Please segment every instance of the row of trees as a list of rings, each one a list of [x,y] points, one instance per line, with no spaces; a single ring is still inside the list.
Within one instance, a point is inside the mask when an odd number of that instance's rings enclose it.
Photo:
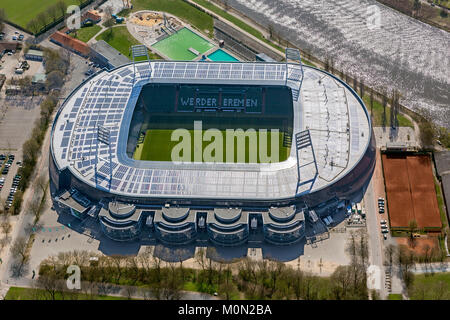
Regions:
[[[46,8],[46,10],[39,13],[32,19],[27,23],[26,28],[31,31],[35,34],[41,30],[45,28],[50,24],[52,24],[59,20],[61,17],[65,17],[67,13],[66,11],[67,5],[63,0],[59,0],[54,4]],[[91,0],[77,0],[80,6],[85,2],[89,1]]]
[[[226,262],[220,258],[214,248],[200,249],[195,256],[196,269],[186,267],[183,260],[186,254],[183,249],[166,253],[173,258],[169,261],[161,259],[162,252],[169,249],[156,248],[152,251],[148,249],[136,256],[98,256],[94,264],[89,259],[92,255],[85,251],[77,251],[66,253],[61,253],[42,262],[39,272],[40,287],[55,290],[65,290],[57,286],[67,277],[66,272],[67,267],[72,264],[80,266],[82,280],[89,284],[91,292],[107,295],[110,284],[125,286],[131,291],[138,288],[147,290],[151,297],[159,299],[179,299],[184,288],[212,294],[216,291],[224,299],[240,298],[255,299],[367,299],[365,267],[367,263],[367,246],[365,236],[355,236],[353,246],[355,257],[351,265],[339,267],[330,277],[319,277],[299,269],[295,269],[279,261],[267,260],[257,261],[247,258]]]
[[[22,177],[19,187],[20,190],[24,191],[28,185],[29,181],[34,169],[46,131],[51,121],[52,115],[58,103],[59,93],[56,89],[60,89],[64,83],[64,76],[68,73],[70,64],[70,54],[62,49],[57,51],[45,48],[44,53],[45,68],[47,76],[47,85],[51,92],[42,102],[40,106],[40,118],[35,121],[34,127],[31,136],[22,146],[23,160],[22,167],[19,171]]]
[[[6,19],[6,13],[4,8],[0,8],[0,32],[2,32],[4,28],[4,23]]]

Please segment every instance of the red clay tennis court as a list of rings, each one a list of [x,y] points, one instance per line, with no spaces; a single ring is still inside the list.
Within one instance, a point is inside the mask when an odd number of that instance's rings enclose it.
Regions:
[[[382,158],[388,205],[390,223],[392,228],[407,228],[411,220],[416,220],[418,228],[439,231],[442,226],[440,217],[431,165],[430,156],[422,155],[388,154],[383,154]]]

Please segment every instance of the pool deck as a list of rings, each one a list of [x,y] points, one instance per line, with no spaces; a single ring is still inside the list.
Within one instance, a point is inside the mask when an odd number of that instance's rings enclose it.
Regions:
[[[159,50],[153,47],[154,44],[162,40],[160,35],[158,36],[150,36],[144,37],[138,33],[145,31],[150,35],[152,32],[152,28],[135,24],[130,21],[132,19],[127,19],[126,24],[127,28],[130,33],[136,40],[145,45],[148,49],[157,54],[166,60],[173,60],[165,54]],[[205,52],[200,54],[191,61],[197,61],[201,60],[203,55],[207,56],[220,49],[224,51],[228,54],[236,58],[236,56],[224,48],[220,48],[218,43],[215,40],[211,39],[189,25],[178,19],[177,17],[167,13],[165,13],[166,16],[175,18],[182,26],[188,29],[203,39],[207,41],[213,45],[213,47]],[[141,13],[145,13],[152,12],[162,14],[164,12],[160,12],[148,10],[143,10],[134,13],[134,14]],[[207,58],[207,61],[213,61],[211,60]]]

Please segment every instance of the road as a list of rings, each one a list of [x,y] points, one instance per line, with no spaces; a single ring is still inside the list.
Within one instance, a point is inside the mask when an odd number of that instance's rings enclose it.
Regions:
[[[375,202],[376,196],[374,193],[373,183],[374,179],[373,177],[366,191],[364,198],[364,203],[366,211],[366,222],[368,235],[369,257],[369,261],[370,265],[378,267],[380,271],[379,275],[381,276],[377,279],[378,283],[375,284],[375,288],[378,287],[380,288],[380,295],[382,298],[386,297],[388,293],[385,288],[384,279],[383,252],[383,248],[380,235],[381,235],[379,225],[377,214],[378,214],[376,204]]]
[[[414,273],[417,274],[429,273],[450,272],[450,264],[444,262],[444,263],[418,264],[416,264],[414,269],[410,270]]]

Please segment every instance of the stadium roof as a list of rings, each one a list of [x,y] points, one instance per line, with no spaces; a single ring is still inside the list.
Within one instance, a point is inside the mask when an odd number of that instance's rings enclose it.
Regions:
[[[285,199],[319,190],[337,181],[351,171],[364,155],[371,138],[371,127],[367,111],[360,100],[351,88],[327,73],[311,67],[304,67],[303,84],[298,102],[294,95],[294,135],[308,129],[311,143],[297,149],[294,142],[289,158],[285,161],[271,164],[219,163],[193,163],[178,165],[171,162],[141,161],[130,159],[125,153],[131,119],[142,86],[150,82],[184,83],[245,84],[288,85],[295,91],[302,79],[297,65],[282,63],[260,63],[174,62],[155,61],[151,63],[152,74],[150,78],[148,65],[144,63],[137,64],[135,81],[133,75],[133,65],[125,65],[111,71],[101,71],[82,84],[68,97],[58,113],[52,132],[52,151],[55,162],[60,169],[68,167],[73,175],[92,186],[114,194],[134,197],[240,199]],[[99,142],[97,138],[99,131],[104,142]]]

